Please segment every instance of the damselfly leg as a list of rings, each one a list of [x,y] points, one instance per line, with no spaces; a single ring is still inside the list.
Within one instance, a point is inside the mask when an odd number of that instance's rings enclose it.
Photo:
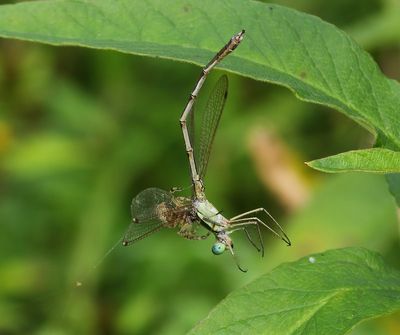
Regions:
[[[256,222],[262,225],[268,229],[272,232],[278,237],[280,238],[289,246],[292,244],[289,238],[286,234],[281,226],[273,216],[264,208],[257,208],[233,217],[229,221],[233,227],[244,226],[247,224],[253,224]],[[278,230],[277,231],[265,223],[264,221],[257,217],[250,217],[250,215],[255,214],[260,212],[265,213],[273,222],[277,226]]]

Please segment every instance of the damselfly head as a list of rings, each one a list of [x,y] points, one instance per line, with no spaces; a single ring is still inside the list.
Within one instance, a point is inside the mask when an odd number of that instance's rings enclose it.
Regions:
[[[212,253],[215,255],[220,255],[224,252],[226,248],[225,244],[220,242],[217,242],[213,244],[212,249]]]
[[[216,234],[216,236],[217,240],[212,247],[212,251],[214,255],[219,255],[223,253],[226,249],[230,249],[229,250],[233,249],[233,244],[232,240],[229,236],[225,231],[222,231]]]

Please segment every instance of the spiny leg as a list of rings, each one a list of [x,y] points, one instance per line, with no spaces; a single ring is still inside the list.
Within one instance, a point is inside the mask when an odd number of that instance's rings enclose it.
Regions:
[[[185,190],[186,190],[192,187],[192,185],[188,185],[190,186],[180,187],[176,187],[176,186],[171,188],[169,191],[171,194],[182,192]]]
[[[257,251],[262,253],[262,257],[264,257],[264,246],[263,242],[259,225],[258,226],[257,222],[254,222],[255,227],[256,226],[258,233],[258,237],[261,247],[260,249],[258,246],[253,240],[249,232],[246,227],[241,227],[227,231],[227,234],[230,234],[234,232],[239,230],[243,230],[245,233],[247,238],[251,244],[255,247]]]
[[[239,263],[238,259],[233,250],[233,247],[232,246],[228,244],[227,246],[230,252],[233,257],[236,264],[239,270],[243,272],[247,272],[247,269],[242,268]]]
[[[207,233],[203,235],[198,235],[193,227],[193,225],[191,224],[186,224],[182,226],[178,232],[178,235],[182,236],[184,238],[191,240],[203,240],[207,238],[212,233],[209,231],[207,231]]]
[[[173,194],[177,192],[182,192],[182,188],[180,187],[172,187],[169,192],[172,194]]]
[[[289,238],[286,234],[281,226],[269,212],[264,208],[257,208],[244,213],[238,215],[230,219],[231,222],[238,222],[240,218],[246,217],[251,214],[262,212],[264,212],[275,224],[278,227],[281,234],[276,233],[273,229],[263,222],[262,220],[258,219],[260,222],[262,224],[269,229],[275,234],[278,235],[289,247],[291,244],[291,242]],[[246,218],[250,220],[254,218]]]
[[[264,255],[264,250],[260,236],[259,239],[260,242],[262,247],[260,249],[253,240],[247,228],[245,227],[243,227],[243,229],[245,233],[247,238],[250,242],[257,250],[258,252],[262,252],[262,258]],[[259,227],[257,224],[256,227]]]
[[[225,57],[235,49],[239,44],[243,38],[245,31],[243,30],[232,37],[229,41],[213,58],[203,69],[199,79],[196,84],[195,87],[190,95],[189,100],[181,116],[180,121],[181,126],[185,144],[187,155],[188,155],[193,184],[199,183],[200,179],[196,167],[194,158],[193,149],[188,130],[187,125],[187,118],[191,111],[201,88],[202,88],[208,74],[212,69],[216,65]],[[195,187],[195,192],[196,196],[201,196],[200,190]]]
[[[283,231],[282,235],[269,226],[263,221],[257,217],[247,217],[249,218],[237,219],[229,222],[234,227],[246,226],[247,225],[256,223],[264,226],[269,229],[272,233],[281,239],[289,246],[291,245],[290,241],[285,233]]]
[[[186,239],[191,240],[202,240],[207,239],[210,235],[211,233],[209,232],[203,235],[197,235],[196,233],[192,233],[184,232],[185,233],[178,232],[179,235]]]

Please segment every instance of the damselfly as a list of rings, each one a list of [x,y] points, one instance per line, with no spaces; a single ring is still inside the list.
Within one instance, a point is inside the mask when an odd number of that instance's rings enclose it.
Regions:
[[[193,193],[191,198],[176,196],[175,190],[167,191],[157,188],[150,188],[143,191],[134,198],[131,205],[132,221],[123,239],[123,245],[127,246],[163,228],[179,228],[178,234],[185,238],[195,240],[205,239],[212,234],[216,240],[212,247],[212,252],[216,255],[221,255],[227,248],[234,258],[238,268],[242,271],[247,271],[240,266],[234,252],[231,234],[237,231],[243,231],[251,244],[264,256],[264,247],[260,227],[264,226],[290,246],[291,242],[277,221],[263,208],[254,209],[228,219],[221,214],[214,205],[207,200],[203,181],[208,163],[212,145],[227,96],[228,80],[225,74],[220,78],[211,93],[204,112],[200,137],[200,145],[199,152],[195,154],[193,147],[194,130],[194,104],[201,89],[210,71],[224,58],[237,48],[244,36],[245,31],[243,30],[231,38],[227,44],[221,49],[203,69],[180,119],[181,126],[186,150],[188,156],[192,183]],[[256,214],[262,214],[269,218],[276,227],[276,229],[266,223]],[[251,228],[256,229],[258,242],[255,241],[250,233]],[[201,236],[197,230],[201,227],[205,228],[207,233]]]

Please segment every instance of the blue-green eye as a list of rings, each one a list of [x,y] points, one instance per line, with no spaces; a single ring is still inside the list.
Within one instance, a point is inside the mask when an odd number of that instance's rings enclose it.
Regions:
[[[225,244],[218,242],[216,242],[212,247],[212,252],[214,255],[218,255],[222,254],[225,250]]]

